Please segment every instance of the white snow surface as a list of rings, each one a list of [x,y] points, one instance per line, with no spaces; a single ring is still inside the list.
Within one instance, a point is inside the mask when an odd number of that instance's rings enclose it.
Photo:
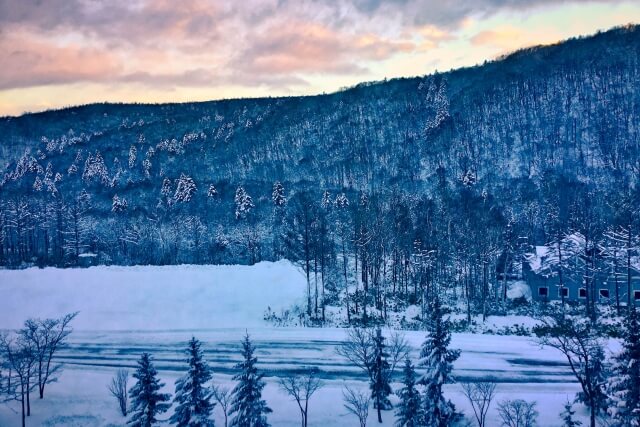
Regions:
[[[90,267],[85,269],[35,268],[20,270],[0,270],[0,329],[13,329],[21,327],[24,320],[31,317],[58,317],[66,313],[81,311],[72,326],[77,330],[141,330],[194,329],[232,327],[248,327],[265,325],[264,312],[269,307],[277,313],[302,301],[306,285],[302,272],[289,261],[262,262],[252,266],[198,266],[194,265],[117,267],[113,266]]]

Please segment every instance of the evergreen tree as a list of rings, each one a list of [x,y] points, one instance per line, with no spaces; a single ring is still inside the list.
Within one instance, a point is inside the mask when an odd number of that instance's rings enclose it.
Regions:
[[[405,366],[403,372],[403,382],[404,386],[399,392],[400,402],[396,414],[396,427],[417,427],[422,425],[422,412],[420,402],[420,396],[419,392],[416,388],[416,372],[409,358],[405,359]]]
[[[387,360],[388,356],[385,349],[385,339],[381,333],[381,329],[377,327],[375,336],[373,336],[374,351],[372,357],[372,375],[370,387],[372,394],[372,400],[377,411],[378,418],[378,422],[382,423],[381,410],[390,410],[392,406],[389,400],[389,396],[392,391],[389,382],[390,370],[390,366]]]
[[[181,378],[176,381],[176,389],[174,401],[177,405],[175,412],[169,421],[180,427],[214,427],[214,421],[210,419],[215,404],[211,402],[212,393],[205,385],[212,377],[211,369],[203,357],[203,353],[201,349],[201,343],[193,337],[188,344],[187,350],[189,369],[187,373]]]
[[[422,346],[419,365],[425,368],[426,372],[419,382],[425,386],[423,401],[423,408],[426,425],[437,427],[445,427],[450,425],[459,417],[452,402],[446,399],[443,394],[443,385],[452,381],[451,372],[453,367],[452,363],[459,357],[460,351],[448,349],[451,339],[450,322],[444,318],[445,312],[441,305],[437,295],[430,305],[430,316],[427,326],[429,333]]]
[[[284,194],[284,188],[280,181],[278,181],[274,183],[273,187],[272,196],[272,200],[274,204],[274,206],[279,207],[280,207],[284,206],[286,202],[286,198]]]
[[[157,422],[156,416],[167,411],[171,405],[167,403],[170,399],[170,395],[158,392],[164,385],[157,377],[157,371],[153,365],[151,357],[148,353],[143,353],[138,363],[138,367],[136,371],[132,376],[138,381],[131,389],[129,393],[131,398],[132,414],[128,424],[137,427],[147,427],[151,426]]]
[[[236,208],[235,211],[235,215],[236,219],[246,218],[249,213],[254,206],[252,199],[244,189],[242,186],[238,186],[234,199],[235,204]]]
[[[173,198],[175,202],[188,202],[191,200],[197,189],[196,185],[193,179],[183,173],[180,178],[176,180],[176,189]]]
[[[239,382],[232,391],[230,412],[233,416],[230,426],[247,427],[265,427],[269,426],[265,415],[273,411],[266,404],[262,397],[262,391],[265,385],[262,374],[258,372],[256,367],[257,359],[254,355],[254,348],[247,333],[242,344],[242,352],[244,360],[236,365],[236,369],[240,369],[242,371],[232,378]]]
[[[573,410],[571,402],[567,401],[565,405],[564,404],[564,409],[560,416],[563,422],[563,427],[578,427],[582,425],[582,421],[574,420],[575,410]]]
[[[622,351],[615,358],[613,369],[613,375],[610,381],[610,413],[614,421],[613,426],[640,427],[640,324],[636,308],[630,308],[625,323],[622,342]]]

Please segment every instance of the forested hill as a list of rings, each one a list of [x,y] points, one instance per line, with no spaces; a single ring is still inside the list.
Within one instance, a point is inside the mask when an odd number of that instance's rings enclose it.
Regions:
[[[337,271],[343,259],[357,260],[366,247],[376,246],[378,266],[402,262],[418,254],[438,254],[434,265],[448,278],[462,261],[496,266],[523,244],[546,243],[559,229],[603,235],[607,229],[636,219],[635,202],[640,166],[640,27],[630,26],[553,45],[522,50],[484,65],[429,76],[363,84],[334,94],[300,97],[229,100],[199,103],[151,105],[97,104],[0,119],[0,266],[76,265],[89,256],[94,262],[119,264],[246,263],[283,257]]]

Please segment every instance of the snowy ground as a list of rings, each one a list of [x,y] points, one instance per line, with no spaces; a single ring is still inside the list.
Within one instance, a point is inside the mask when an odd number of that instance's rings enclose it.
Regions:
[[[80,310],[69,346],[60,356],[66,366],[58,383],[50,384],[44,401],[35,400],[29,426],[117,426],[125,424],[106,388],[117,367],[132,367],[142,351],[152,352],[168,392],[173,392],[173,383],[183,369],[182,349],[192,334],[203,342],[207,358],[216,372],[215,382],[230,384],[233,366],[239,359],[240,340],[247,330],[258,348],[259,367],[267,374],[266,400],[275,412],[268,417],[274,426],[299,426],[299,414],[296,405],[276,387],[276,378],[306,366],[317,366],[326,385],[312,400],[309,419],[311,425],[354,426],[358,421],[342,407],[342,388],[345,384],[366,389],[363,375],[336,354],[335,349],[346,333],[341,329],[273,328],[265,324],[262,317],[267,306],[279,311],[303,300],[305,281],[300,271],[286,261],[252,266],[100,267],[81,270],[33,269],[18,271],[0,271],[0,329],[18,328],[24,319],[33,316],[58,316],[67,312]],[[567,398],[572,399],[578,389],[562,356],[551,349],[542,349],[528,337],[469,334],[454,334],[452,345],[463,352],[454,367],[457,380],[492,378],[498,382],[496,400],[520,398],[537,401],[541,426],[560,425],[559,414]],[[19,425],[18,405],[0,404],[0,426]],[[472,414],[457,384],[446,386],[447,395],[468,415]],[[405,335],[413,347],[415,356],[424,337],[424,332],[409,332]],[[494,404],[489,413],[489,426],[499,426]],[[384,427],[393,425],[393,412],[384,412]],[[216,425],[223,425],[222,413],[216,409]],[[378,425],[371,409],[369,425]]]

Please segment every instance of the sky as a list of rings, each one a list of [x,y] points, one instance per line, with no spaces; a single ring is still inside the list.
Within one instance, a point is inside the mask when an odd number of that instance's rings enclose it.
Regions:
[[[615,0],[215,0],[0,0],[0,116],[96,102],[180,102],[243,97],[300,95],[332,92],[361,82],[405,76],[416,76],[481,63],[522,47],[552,43],[568,38],[631,23],[640,23],[640,1]]]

